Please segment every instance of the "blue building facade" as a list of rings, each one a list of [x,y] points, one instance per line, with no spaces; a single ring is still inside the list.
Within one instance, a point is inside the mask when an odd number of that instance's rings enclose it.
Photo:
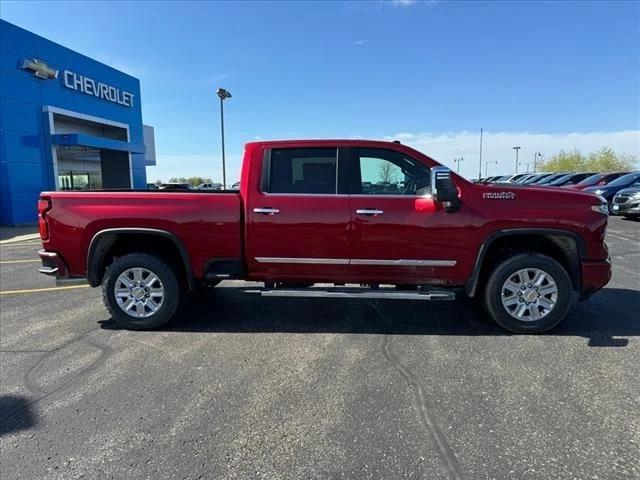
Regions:
[[[47,190],[80,190],[106,188],[146,188],[146,166],[155,164],[153,129],[142,124],[140,85],[138,79],[0,19],[0,225],[30,224],[37,221],[37,200],[40,192]]]

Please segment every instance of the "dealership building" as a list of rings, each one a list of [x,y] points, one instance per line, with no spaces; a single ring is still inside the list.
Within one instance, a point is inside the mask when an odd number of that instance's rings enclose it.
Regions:
[[[16,225],[34,223],[37,219],[36,205],[39,192],[49,190],[81,190],[105,188],[146,188],[146,166],[155,165],[155,152],[153,128],[142,124],[140,85],[138,79],[0,19],[0,225]]]

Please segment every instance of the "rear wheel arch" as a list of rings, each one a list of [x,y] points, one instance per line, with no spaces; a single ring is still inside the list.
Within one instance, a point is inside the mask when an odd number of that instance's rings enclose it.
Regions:
[[[574,291],[579,291],[582,281],[580,260],[586,257],[586,247],[583,239],[576,233],[571,231],[558,229],[539,229],[517,228],[497,231],[487,237],[479,249],[472,274],[465,286],[467,294],[471,297],[475,297],[482,289],[498,262],[509,256],[520,253],[528,252],[545,254],[559,262],[567,272],[571,280]]]
[[[164,259],[170,266],[176,270],[176,274],[183,280],[190,290],[195,288],[196,283],[187,251],[182,242],[176,235],[165,230],[145,228],[127,227],[129,228],[119,228],[105,229],[98,232],[91,239],[87,253],[87,278],[91,286],[97,286],[101,284],[106,270],[115,257],[121,256],[130,253],[149,253]]]

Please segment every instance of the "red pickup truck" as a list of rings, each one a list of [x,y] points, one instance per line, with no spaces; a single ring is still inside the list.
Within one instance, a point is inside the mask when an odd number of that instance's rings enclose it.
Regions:
[[[542,332],[560,323],[576,300],[583,300],[604,286],[611,276],[611,264],[604,238],[608,219],[606,202],[594,194],[534,186],[473,184],[419,152],[397,142],[353,140],[257,141],[246,145],[239,191],[122,191],[42,192],[38,207],[40,231],[43,243],[41,272],[61,278],[86,277],[91,286],[102,286],[105,304],[116,321],[131,329],[157,328],[170,320],[187,292],[231,278],[264,282],[262,296],[345,297],[432,300],[452,300],[458,292],[481,300],[488,314],[500,325],[513,332]]]

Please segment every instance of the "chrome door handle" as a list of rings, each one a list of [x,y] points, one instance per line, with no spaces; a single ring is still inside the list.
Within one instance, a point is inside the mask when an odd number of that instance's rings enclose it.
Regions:
[[[276,208],[267,207],[263,207],[259,208],[254,208],[252,212],[267,215],[272,215],[277,214],[281,211],[280,210]]]
[[[384,214],[383,210],[371,208],[366,208],[368,209],[358,209],[356,210],[356,214],[360,215],[375,216]]]

